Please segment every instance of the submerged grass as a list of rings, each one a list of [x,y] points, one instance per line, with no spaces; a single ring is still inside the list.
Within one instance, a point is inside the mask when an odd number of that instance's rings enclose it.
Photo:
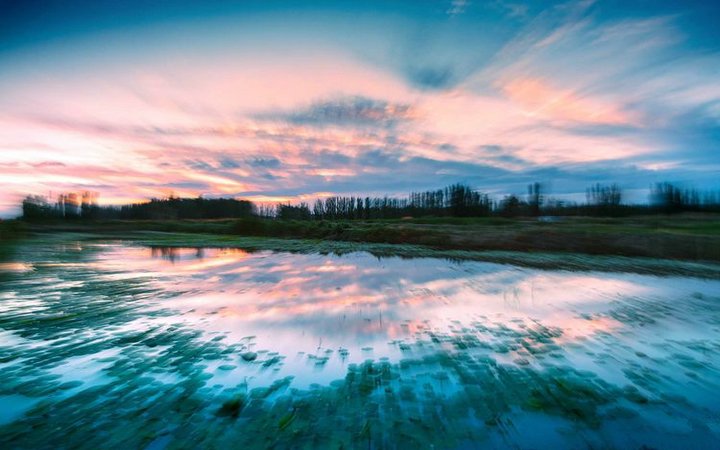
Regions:
[[[511,447],[537,446],[537,431],[542,427],[544,439],[559,438],[562,446],[604,448],[631,444],[657,446],[671,435],[680,448],[709,448],[718,438],[712,421],[718,411],[687,401],[666,385],[680,378],[664,379],[656,368],[678,363],[714,389],[720,345],[714,339],[704,343],[665,341],[671,352],[692,349],[674,360],[625,360],[617,344],[611,358],[625,369],[627,381],[614,385],[596,373],[577,370],[569,356],[563,330],[531,319],[513,328],[486,319],[444,330],[428,325],[400,345],[407,349],[405,360],[371,360],[347,365],[343,376],[327,385],[295,389],[291,377],[279,379],[266,387],[249,388],[246,382],[229,387],[215,383],[207,369],[212,362],[232,365],[265,363],[240,340],[208,339],[199,331],[156,304],[181,293],[157,290],[149,277],[115,278],[118,273],[89,264],[100,246],[73,246],[74,241],[107,237],[77,234],[32,238],[17,251],[20,259],[34,267],[29,273],[13,274],[1,291],[0,328],[13,336],[13,340],[0,340],[0,400],[19,398],[33,401],[16,419],[0,426],[1,448],[361,448],[365,449]],[[421,247],[322,241],[246,238],[198,234],[144,233],[135,235],[133,242],[141,245],[238,247],[253,251],[272,250],[337,253],[368,251],[384,256],[424,257],[453,254]],[[604,315],[633,327],[646,327],[661,320],[672,305],[656,305],[612,305]],[[103,379],[96,382],[67,381],[57,371],[78,357],[91,357],[99,364]],[[717,298],[682,298],[683,310],[706,312],[695,320],[717,327]],[[690,432],[656,433],[654,417],[675,417],[674,421],[693,424]],[[507,258],[537,256],[537,264],[561,263],[568,255],[507,254]],[[575,344],[589,357],[601,338]],[[522,365],[502,361],[511,352],[524,357]],[[611,432],[621,422],[629,433]],[[618,266],[617,258],[609,258],[605,264]]]

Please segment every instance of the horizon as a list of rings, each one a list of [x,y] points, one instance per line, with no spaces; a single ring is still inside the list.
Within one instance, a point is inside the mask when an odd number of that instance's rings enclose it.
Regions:
[[[22,200],[38,198],[52,206],[61,201],[60,197],[75,196],[78,202],[83,195],[92,195],[92,204],[102,207],[115,208],[144,204],[157,201],[162,202],[172,200],[228,200],[247,201],[256,206],[273,206],[290,205],[297,206],[304,205],[311,206],[317,200],[323,201],[331,197],[341,197],[363,199],[367,198],[376,199],[386,198],[390,199],[409,200],[411,195],[447,189],[453,185],[466,186],[471,190],[487,197],[491,203],[499,207],[504,199],[513,197],[525,202],[531,195],[527,192],[488,193],[477,187],[459,182],[444,186],[391,195],[367,195],[360,193],[353,195],[346,195],[331,193],[317,193],[313,196],[300,195],[292,200],[282,201],[260,201],[240,196],[229,196],[206,194],[200,194],[196,196],[179,196],[170,191],[167,195],[147,198],[135,202],[123,203],[104,203],[97,192],[90,191],[60,192],[25,196]],[[565,202],[568,206],[579,205],[592,205],[589,197],[591,188],[608,188],[615,187],[619,189],[621,196],[619,204],[630,206],[653,206],[653,191],[669,185],[681,192],[698,194],[702,204],[715,205],[715,199],[720,195],[720,191],[710,190],[699,190],[692,186],[682,185],[666,182],[660,182],[645,189],[639,189],[632,191],[625,191],[616,183],[606,184],[598,183],[588,186],[583,193],[562,194],[556,195],[549,189],[550,185],[535,182],[540,185],[542,193],[542,202],[546,204],[557,202]],[[17,218],[23,217],[21,211]],[[530,189],[532,183],[526,187]]]
[[[22,3],[0,18],[0,171],[0,218],[17,216],[22,197],[52,192],[94,191],[104,204],[118,205],[174,195],[242,198],[258,203],[295,203],[329,195],[400,196],[461,181],[497,198],[507,194],[523,195],[529,182],[546,183],[550,197],[582,200],[589,185],[618,183],[631,203],[647,202],[650,185],[665,181],[702,190],[718,190],[720,126],[720,33],[715,25],[720,6],[698,2],[504,2],[366,2],[361,5],[350,2],[221,2],[203,6],[182,0],[161,6],[137,0],[125,2]]]

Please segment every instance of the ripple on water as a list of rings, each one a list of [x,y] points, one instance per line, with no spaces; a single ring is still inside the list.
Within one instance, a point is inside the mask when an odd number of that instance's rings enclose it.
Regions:
[[[629,274],[530,270],[496,264],[422,259],[378,258],[360,253],[341,256],[247,252],[217,249],[148,249],[115,243],[29,251],[22,263],[36,270],[14,274],[0,298],[0,442],[32,447],[57,441],[88,448],[105,444],[161,448],[190,438],[199,445],[313,446],[321,436],[324,443],[388,446],[399,439],[419,446],[462,447],[481,441],[495,447],[533,445],[531,436],[539,432],[560,446],[619,446],[622,432],[637,446],[659,444],[670,438],[696,448],[718,439],[720,377],[719,282],[686,278],[661,278]],[[218,421],[242,421],[243,427],[228,428]],[[102,442],[88,435],[87,430],[101,430]]]

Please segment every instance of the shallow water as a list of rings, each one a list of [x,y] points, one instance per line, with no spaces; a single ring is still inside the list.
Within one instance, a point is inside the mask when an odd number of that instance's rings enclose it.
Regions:
[[[180,249],[140,247],[118,242],[69,242],[43,247],[29,245],[4,264],[0,302],[0,447],[85,447],[177,448],[207,446],[249,448],[408,448],[473,448],[477,447],[560,448],[608,447],[709,448],[720,446],[720,281],[598,272],[543,271],[498,264],[430,259],[377,258],[362,252],[342,256],[262,252],[250,253],[235,249]]]

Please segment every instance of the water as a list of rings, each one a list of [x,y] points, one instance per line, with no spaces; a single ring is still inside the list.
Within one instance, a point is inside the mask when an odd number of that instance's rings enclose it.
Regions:
[[[543,271],[497,264],[430,259],[377,258],[364,252],[341,256],[263,252],[249,253],[235,249],[154,249],[117,242],[67,242],[42,247],[29,245],[4,264],[0,302],[0,445],[4,448],[186,448],[190,447],[279,448],[474,448],[479,447],[554,448],[717,448],[720,444],[720,281],[596,272]]]

